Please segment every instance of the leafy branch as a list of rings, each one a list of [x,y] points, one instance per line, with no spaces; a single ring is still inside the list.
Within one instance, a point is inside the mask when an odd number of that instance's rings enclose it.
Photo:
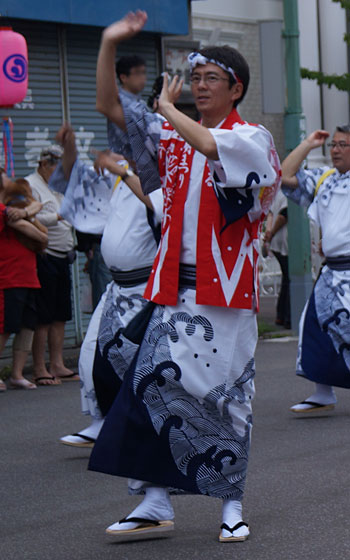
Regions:
[[[340,4],[343,9],[350,10],[350,0],[331,0],[335,3],[340,3]]]
[[[325,85],[329,88],[335,86],[338,90],[343,91],[350,91],[350,73],[344,73],[343,75],[331,74],[326,74],[322,72],[318,71],[313,71],[306,68],[300,68],[301,77],[303,78],[316,81],[318,85]],[[350,5],[350,0],[332,0],[332,2],[340,4],[341,8],[346,9],[347,18],[349,21]],[[344,41],[350,46],[350,33],[345,33],[343,37]]]
[[[318,71],[311,71],[305,68],[300,69],[302,79],[303,78],[317,81],[317,85],[327,85],[329,89],[334,85],[338,90],[343,91],[350,91],[350,74],[346,73],[342,75],[335,75],[337,74],[328,75]]]

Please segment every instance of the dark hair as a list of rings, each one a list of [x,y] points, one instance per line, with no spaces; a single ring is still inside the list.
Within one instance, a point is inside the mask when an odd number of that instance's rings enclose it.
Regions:
[[[227,45],[223,46],[208,46],[201,49],[198,52],[208,59],[212,59],[223,64],[227,67],[230,67],[236,74],[243,86],[243,91],[241,97],[233,103],[235,108],[244,98],[248,88],[250,77],[250,73],[248,64],[244,57],[239,52],[239,51]],[[231,73],[226,72],[229,78],[229,88],[231,89],[236,82]]]
[[[336,131],[339,132],[350,134],[350,124],[346,124],[344,125],[336,126]]]
[[[141,56],[135,55],[131,55],[127,56],[123,56],[117,61],[116,66],[116,72],[119,82],[121,74],[128,76],[133,68],[142,66],[146,66],[146,62]]]
[[[152,110],[153,108],[154,100],[159,97],[160,94],[163,86],[163,77],[164,76],[160,75],[155,80],[152,86],[152,91],[149,97],[148,96],[147,104]]]

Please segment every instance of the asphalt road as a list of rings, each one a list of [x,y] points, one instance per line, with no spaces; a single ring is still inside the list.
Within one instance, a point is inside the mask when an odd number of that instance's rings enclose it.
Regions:
[[[289,413],[288,406],[308,396],[308,383],[293,376],[296,342],[260,341],[257,353],[257,395],[255,400],[252,450],[245,502],[245,518],[251,525],[251,538],[245,543],[221,544],[217,541],[221,510],[219,501],[204,497],[177,496],[172,499],[176,515],[176,527],[172,538],[131,543],[117,543],[103,534],[105,527],[129,513],[140,498],[127,496],[125,480],[86,471],[89,451],[67,447],[58,443],[59,436],[84,428],[87,420],[80,414],[79,385],[72,382],[56,387],[41,388],[34,392],[12,391],[0,395],[1,474],[0,479],[0,542],[1,558],[8,560],[159,560],[182,560],[186,559],[219,560],[228,558],[236,560],[346,560],[350,559],[350,498],[350,394],[344,390],[337,390],[338,406],[328,417],[301,418]]]

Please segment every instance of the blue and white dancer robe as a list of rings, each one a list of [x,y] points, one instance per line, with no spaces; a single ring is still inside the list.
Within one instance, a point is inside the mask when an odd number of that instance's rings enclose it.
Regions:
[[[60,213],[79,230],[87,233],[102,234],[101,251],[104,260],[109,268],[128,271],[151,266],[157,249],[154,228],[162,219],[163,196],[161,190],[154,191],[150,196],[154,210],[153,217],[145,206],[132,192],[126,184],[121,181],[115,187],[118,177],[107,172],[102,176],[97,174],[93,168],[77,159],[68,182],[64,179],[61,163],[56,169],[50,181],[50,187],[65,194]],[[112,281],[107,287],[91,318],[81,349],[79,361],[79,370],[81,385],[82,412],[97,419],[104,416],[121,384],[125,372],[133,359],[137,346],[118,334],[147,302],[142,298],[146,283],[132,287],[124,288]],[[102,403],[102,412],[97,400],[93,377],[103,384],[107,374],[109,380],[106,385],[105,398]]]
[[[346,270],[333,270],[325,264],[303,311],[300,323],[298,352],[296,369],[298,374],[312,381],[327,385],[350,388],[350,267]],[[326,258],[347,257],[350,261],[350,171],[341,175],[337,170],[325,179],[314,199],[315,189],[318,181],[328,167],[309,170],[300,169],[297,174],[298,186],[295,190],[283,186],[285,195],[298,204],[308,207],[308,216],[322,229],[322,249]]]
[[[143,493],[147,485],[159,485],[171,488],[173,492],[184,492],[222,498],[242,499],[245,485],[252,424],[252,401],[254,394],[254,355],[257,339],[256,313],[252,310],[226,308],[195,304],[195,289],[180,289],[176,306],[156,305],[139,350],[130,369],[126,374],[120,391],[107,416],[90,458],[89,469],[134,479],[129,485],[129,493]],[[205,157],[197,151],[194,156],[183,224],[181,263],[196,265],[196,231]],[[148,156],[145,149],[150,184],[158,163],[152,154]],[[156,146],[156,135],[146,138],[146,144]]]
[[[114,123],[107,119],[107,132],[109,148],[115,153],[121,154],[129,161],[133,159],[133,156],[127,132],[122,130]],[[119,90],[119,97],[124,107],[136,102],[141,103],[145,110],[151,114],[151,113],[146,104],[139,95],[136,95],[120,87]]]

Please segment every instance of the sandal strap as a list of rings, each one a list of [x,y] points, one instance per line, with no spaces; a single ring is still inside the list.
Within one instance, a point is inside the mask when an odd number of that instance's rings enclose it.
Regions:
[[[59,378],[64,380],[65,379],[69,379],[79,375],[79,373],[77,372],[72,372],[71,374],[60,376],[58,376]]]
[[[312,401],[303,401],[297,404],[303,404],[319,407],[327,406],[327,405],[319,403]]]
[[[33,381],[36,382],[44,380],[54,381],[56,378],[53,376],[43,376],[41,377],[33,378]]]
[[[79,433],[75,433],[71,435],[73,436],[77,436],[89,442],[93,442],[97,441],[95,439],[85,435]]]
[[[248,524],[242,521],[239,521],[235,526],[231,527],[230,527],[225,523],[222,524],[220,528],[220,529],[224,529],[233,534],[234,531],[244,526],[248,528],[249,528]]]
[[[145,519],[147,518],[134,517],[131,517],[127,518],[123,518],[123,519],[119,521],[119,524],[131,522],[138,523],[146,523],[151,525],[156,526],[160,525],[160,522],[155,520]]]

